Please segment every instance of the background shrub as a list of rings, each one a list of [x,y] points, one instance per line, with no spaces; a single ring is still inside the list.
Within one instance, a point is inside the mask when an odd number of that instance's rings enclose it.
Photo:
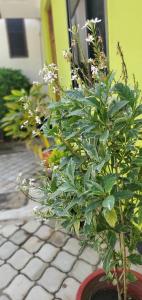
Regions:
[[[16,89],[20,89],[22,88],[26,90],[27,91],[29,91],[30,87],[30,83],[27,77],[25,75],[24,76],[20,70],[16,70],[4,68],[0,68],[0,128],[1,126],[1,120],[4,116],[7,111],[7,109],[5,105],[5,102],[3,98],[11,93],[11,90]],[[3,134],[1,133],[0,133],[1,136]]]

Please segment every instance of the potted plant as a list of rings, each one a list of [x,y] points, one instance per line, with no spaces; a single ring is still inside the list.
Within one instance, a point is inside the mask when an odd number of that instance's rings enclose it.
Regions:
[[[106,70],[106,61],[101,48],[100,37],[98,42],[96,24],[99,20],[86,21],[87,28],[92,36],[88,38],[95,53],[95,57],[89,59],[86,69],[82,71],[75,66],[73,79],[78,83],[78,87],[67,91],[60,90],[61,100],[57,102],[53,101],[48,104],[49,115],[42,128],[44,135],[48,138],[53,137],[55,142],[58,141],[52,148],[63,151],[64,155],[52,165],[52,173],[50,177],[42,174],[41,187],[44,193],[43,206],[38,213],[44,218],[54,218],[60,220],[63,226],[81,238],[83,242],[98,250],[103,264],[103,270],[99,270],[90,275],[81,285],[76,300],[96,300],[100,299],[137,300],[142,300],[142,275],[131,270],[131,265],[142,265],[142,256],[136,252],[136,246],[141,237],[142,219],[142,152],[141,145],[142,123],[142,105],[140,101],[140,92],[135,81],[133,87],[129,87],[126,67],[120,45],[119,50],[122,61],[123,72],[120,81],[116,79],[113,72]],[[75,27],[72,32],[74,42],[77,31]],[[46,78],[52,78],[47,69]],[[54,71],[52,83],[58,84],[54,79]]]

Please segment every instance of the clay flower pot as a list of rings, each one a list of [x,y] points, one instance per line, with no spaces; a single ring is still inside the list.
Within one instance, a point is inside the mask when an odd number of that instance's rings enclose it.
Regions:
[[[110,289],[115,291],[117,289],[111,283],[103,280],[103,278],[105,274],[103,270],[101,269],[99,269],[93,273],[86,278],[81,284],[77,293],[76,300],[91,300],[92,295],[95,295],[98,291],[105,290],[105,294],[107,295],[107,290],[111,290]],[[135,276],[136,276],[137,280],[136,282],[132,283],[129,284],[128,289],[129,296],[136,300],[142,300],[142,276],[141,274],[134,271],[132,271]],[[115,298],[110,298],[113,299],[115,300]],[[105,298],[102,299],[105,300]]]

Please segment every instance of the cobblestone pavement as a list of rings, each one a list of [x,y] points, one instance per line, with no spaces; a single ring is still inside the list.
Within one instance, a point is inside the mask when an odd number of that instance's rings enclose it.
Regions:
[[[75,300],[75,296],[80,283],[88,275],[97,268],[99,262],[99,258],[97,253],[88,247],[83,249],[79,243],[78,239],[68,234],[61,228],[55,228],[55,225],[53,221],[42,222],[31,217],[29,220],[23,221],[20,220],[1,222],[0,229],[0,300],[71,300]]]
[[[26,200],[23,194],[19,192],[18,194],[17,192],[17,184],[16,179],[19,173],[22,172],[23,176],[30,176],[34,173],[36,164],[35,162],[35,158],[32,152],[28,151],[27,151],[25,147],[23,150],[19,152],[11,153],[0,154],[0,207],[1,209],[8,208],[14,208],[19,207],[25,204]]]

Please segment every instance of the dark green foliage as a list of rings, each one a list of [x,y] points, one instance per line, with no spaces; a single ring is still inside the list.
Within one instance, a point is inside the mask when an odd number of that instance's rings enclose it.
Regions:
[[[106,77],[100,78],[91,89],[67,91],[63,95],[61,101],[57,102],[53,102],[49,105],[50,115],[47,122],[45,122],[42,128],[47,137],[53,136],[58,142],[55,148],[64,150],[64,156],[53,171],[51,180],[45,177],[43,188],[45,196],[44,205],[48,208],[44,210],[43,216],[48,218],[52,216],[62,221],[63,225],[73,231],[82,236],[84,240],[92,246],[98,249],[103,261],[104,268],[109,275],[111,269],[123,266],[123,256],[122,249],[115,250],[116,241],[123,238],[124,246],[129,249],[129,255],[127,258],[127,269],[130,263],[141,263],[142,257],[135,254],[136,244],[141,235],[142,221],[142,157],[141,144],[142,122],[141,107],[139,103],[139,92],[135,86],[133,90],[123,83],[116,84],[112,74],[108,74]],[[133,278],[129,272],[128,280]]]
[[[27,92],[30,88],[30,83],[28,79],[25,75],[22,74],[20,70],[16,70],[3,68],[0,68],[0,123],[1,125],[1,120],[4,115],[7,111],[7,109],[5,105],[5,102],[3,98],[11,93],[11,90],[16,89],[25,89]]]

